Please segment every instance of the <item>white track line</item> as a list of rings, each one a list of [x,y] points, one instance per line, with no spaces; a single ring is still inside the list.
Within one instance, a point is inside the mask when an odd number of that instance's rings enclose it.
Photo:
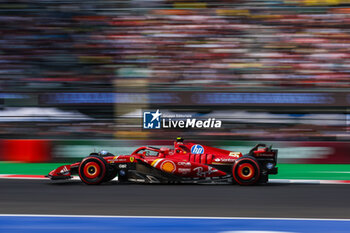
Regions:
[[[350,184],[350,181],[344,180],[317,180],[297,179],[272,179],[268,181],[270,182],[268,183],[285,183],[302,184]]]
[[[20,177],[20,175],[14,174],[0,174],[0,179],[17,179],[32,180],[37,180],[35,179],[43,180],[47,180],[48,178],[43,176],[33,177],[26,177],[26,175],[23,175],[23,177]],[[15,175],[16,175],[16,177],[12,177]]]
[[[0,217],[53,217],[64,218],[68,217],[77,218],[145,218],[149,219],[153,218],[162,219],[209,219],[236,220],[285,220],[318,221],[350,221],[350,219],[333,219],[311,218],[273,218],[251,217],[208,217],[186,216],[140,216],[110,215],[112,216],[104,215],[53,215],[47,214],[49,215],[41,214],[0,214]]]

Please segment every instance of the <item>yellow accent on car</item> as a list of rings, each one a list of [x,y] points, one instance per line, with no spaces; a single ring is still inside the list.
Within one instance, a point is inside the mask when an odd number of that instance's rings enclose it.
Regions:
[[[231,152],[230,151],[229,156],[235,157],[239,157],[241,153],[239,152]]]
[[[158,160],[161,160],[159,159],[155,159],[151,164],[151,166],[154,166]]]

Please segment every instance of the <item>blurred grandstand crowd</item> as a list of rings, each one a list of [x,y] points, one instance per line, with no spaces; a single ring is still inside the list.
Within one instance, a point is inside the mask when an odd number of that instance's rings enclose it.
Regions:
[[[141,115],[128,119],[128,113],[150,108],[159,108],[157,102],[105,100],[91,101],[85,96],[85,101],[76,102],[62,101],[60,95],[67,93],[129,93],[136,97],[139,93],[198,92],[262,92],[266,93],[281,92],[346,92],[350,86],[350,3],[346,0],[286,0],[282,1],[244,0],[108,0],[96,1],[67,0],[63,1],[31,0],[0,1],[0,95],[2,111],[9,114],[0,114],[0,138],[38,137],[53,138],[101,138],[151,136],[156,138],[159,133],[141,131]],[[199,131],[178,131],[168,132],[170,137],[183,134],[193,138],[218,136],[235,139],[269,138],[278,140],[347,139],[347,107],[349,99],[336,107],[320,105],[316,107],[297,105],[293,108],[273,107],[268,103],[251,105],[248,109],[245,104],[231,106],[209,106],[204,102],[191,107],[174,104],[162,107],[176,111],[191,111],[202,116],[208,115],[224,119],[225,125],[221,130]],[[38,115],[18,112],[22,108],[47,109],[38,122]],[[49,93],[58,93],[56,101],[47,101],[41,96]],[[245,121],[258,112],[263,117],[255,120]]]

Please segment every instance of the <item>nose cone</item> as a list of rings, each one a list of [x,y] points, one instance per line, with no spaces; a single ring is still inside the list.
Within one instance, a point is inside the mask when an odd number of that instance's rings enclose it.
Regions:
[[[52,178],[65,177],[69,177],[71,176],[70,169],[70,165],[64,165],[62,166],[61,166],[51,171],[48,175],[48,177]]]
[[[53,171],[52,169],[51,173],[50,171],[48,175],[51,176],[53,176],[55,174],[56,170],[55,168]]]

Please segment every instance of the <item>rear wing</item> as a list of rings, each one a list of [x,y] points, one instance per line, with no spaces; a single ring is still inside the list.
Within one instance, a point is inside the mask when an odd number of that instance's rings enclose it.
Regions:
[[[272,149],[272,146],[268,147],[267,148],[265,144],[258,144],[252,148],[249,153],[249,156],[251,156],[257,159],[261,165],[261,166],[263,170],[266,174],[277,174],[278,170],[277,166],[276,168],[277,162],[278,149]]]
[[[278,149],[272,149],[272,145],[269,147],[266,146],[266,144],[257,144],[250,150],[248,155],[253,157],[260,158],[268,158],[273,159],[276,163],[277,161]]]

